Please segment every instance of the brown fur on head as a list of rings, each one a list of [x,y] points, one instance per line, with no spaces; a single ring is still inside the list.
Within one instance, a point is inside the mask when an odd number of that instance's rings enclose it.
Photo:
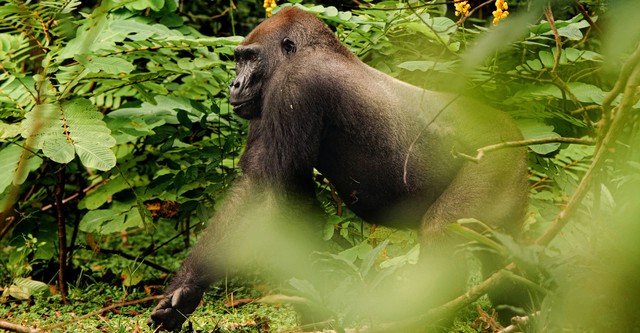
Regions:
[[[282,38],[288,37],[294,40],[298,47],[320,47],[349,56],[352,54],[340,42],[329,28],[313,14],[299,8],[291,6],[282,8],[273,16],[264,21],[249,34],[243,42],[242,45],[258,44],[264,46],[268,43],[279,42]]]

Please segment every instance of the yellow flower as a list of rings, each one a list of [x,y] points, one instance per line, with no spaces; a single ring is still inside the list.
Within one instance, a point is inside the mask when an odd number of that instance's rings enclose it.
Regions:
[[[467,1],[465,1],[455,0],[454,4],[455,10],[455,16],[457,16],[461,15],[464,17],[468,15],[469,13],[470,6]]]
[[[271,16],[271,13],[273,9],[277,7],[277,0],[264,0],[263,5],[267,13],[267,16]]]
[[[508,5],[505,0],[496,0],[495,3],[496,10],[492,12],[493,16],[494,16],[493,23],[494,26],[498,24],[499,21],[506,18],[509,14],[508,9]]]

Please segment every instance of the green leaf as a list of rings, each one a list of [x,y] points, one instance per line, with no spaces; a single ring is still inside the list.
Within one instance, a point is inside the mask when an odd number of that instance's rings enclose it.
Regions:
[[[96,73],[102,71],[110,74],[129,73],[135,69],[135,66],[126,60],[120,57],[111,56],[105,57],[98,57],[88,58],[84,56],[79,56],[75,58],[90,71]]]
[[[542,20],[540,24],[534,25],[529,28],[530,32],[537,35],[550,34],[554,34],[548,21]],[[580,22],[587,22],[582,20],[584,18],[582,14],[579,14],[569,20],[556,20],[555,23],[557,29],[560,29],[572,24],[576,24]]]
[[[337,16],[339,12],[338,12],[337,8],[333,6],[328,6],[330,7],[326,7],[323,13],[324,15],[329,16]]]
[[[563,49],[563,54],[566,54],[567,59],[569,62],[586,61],[591,61],[600,62],[604,59],[602,55],[598,53],[592,51],[580,50],[572,48]]]
[[[339,256],[344,258],[352,262],[359,258],[366,258],[367,254],[371,252],[373,248],[367,241],[364,241],[359,244],[355,246],[345,250],[339,253]]]
[[[12,138],[20,134],[21,130],[21,128],[20,124],[10,124],[2,122],[0,122],[0,140],[3,140],[8,138]]]
[[[75,38],[68,42],[58,55],[57,60],[60,62],[66,59],[73,58],[79,54],[90,54],[100,50],[110,50],[117,42],[121,42],[126,38],[126,33],[109,29],[115,16],[102,14],[98,11],[94,11],[94,16],[89,18],[79,27]]]
[[[566,85],[568,85],[570,90],[576,97],[580,102],[589,103],[594,103],[600,105],[604,102],[604,100],[606,93],[596,86],[580,82],[570,82]]]
[[[69,163],[77,153],[84,166],[105,171],[115,167],[116,157],[111,149],[115,144],[115,140],[110,134],[110,130],[102,120],[103,116],[89,100],[77,98],[60,105],[54,104],[45,104],[37,105],[32,111],[27,113],[22,125],[22,136],[29,139],[28,143],[36,149],[42,149],[45,156],[58,163]]]
[[[141,116],[128,118],[120,117],[116,118],[107,116],[105,119],[106,124],[111,130],[112,135],[118,144],[122,144],[135,141],[137,138],[156,134],[152,129],[166,123],[160,120],[152,124],[147,124]]]
[[[144,10],[148,8],[154,11],[159,11],[163,8],[164,4],[164,0],[134,0],[136,1],[126,2],[124,6],[128,9],[135,10]]]
[[[539,52],[539,57],[544,67],[549,68],[553,68],[555,61],[554,56],[551,52],[544,50],[543,50]]]
[[[542,69],[543,67],[543,66],[542,62],[538,59],[534,59],[532,60],[527,60],[526,62],[530,69],[534,71],[538,71]]]
[[[130,19],[128,20],[118,20],[111,23],[110,29],[119,34],[125,34],[128,39],[135,41],[146,41],[151,39],[152,37],[160,39],[166,39],[169,37],[182,37],[181,33],[175,30],[172,30],[165,26],[160,24],[149,24]]]
[[[122,176],[116,175],[111,178],[104,184],[88,192],[86,196],[78,203],[78,209],[87,209],[92,210],[97,208],[101,206],[107,202],[113,195],[121,191],[130,188]]]
[[[561,136],[554,131],[554,127],[550,125],[547,125],[540,121],[532,119],[518,119],[517,123],[525,139],[557,138]],[[529,146],[530,149],[539,154],[544,155],[556,151],[560,147],[560,143],[548,143],[546,144]]]
[[[126,230],[130,228],[140,227],[144,226],[142,219],[136,208],[129,203],[123,203],[115,202],[113,208],[105,209],[92,210],[86,213],[80,221],[79,228],[81,231],[90,233],[107,234],[118,233]]]
[[[374,266],[383,251],[389,243],[389,240],[387,239],[377,246],[372,250],[364,257],[360,267],[361,276],[366,277],[369,272]]]
[[[37,169],[42,163],[42,159],[30,153],[22,156],[24,149],[16,145],[10,145],[0,150],[0,193],[2,193],[10,184],[19,185],[25,181],[29,173]],[[21,160],[21,158],[26,158],[26,160]]]
[[[50,293],[50,291],[47,284],[43,282],[29,279],[21,278],[16,278],[13,282],[13,284],[9,287],[8,294],[17,299],[25,300],[29,299],[33,296],[48,296]]]
[[[120,212],[116,210],[112,209],[99,209],[97,210],[92,210],[86,213],[81,220],[79,225],[79,229],[84,232],[91,233],[102,233],[103,225],[110,224],[124,224],[124,215]]]
[[[156,105],[145,102],[140,107],[132,108],[123,108],[111,112],[106,118],[129,119],[136,117],[141,117],[146,124],[155,124],[159,122],[173,124],[178,124],[177,110],[185,110],[188,114],[189,119],[193,122],[198,122],[202,113],[192,106],[190,100],[181,97],[169,96],[155,96]]]
[[[144,273],[141,269],[137,268],[125,267],[121,273],[121,277],[125,278],[123,279],[123,285],[127,287],[134,286],[141,282],[144,277]]]
[[[449,43],[451,36],[457,31],[457,25],[450,19],[443,17],[432,17],[425,20],[426,24],[421,22],[411,22],[403,25],[403,27],[409,30],[421,33],[428,38],[437,41],[441,41],[446,44]]]
[[[323,299],[320,294],[313,284],[312,285],[309,281],[295,278],[293,278],[288,281],[291,286],[303,295],[313,300],[318,301]]]
[[[589,27],[589,23],[583,20],[577,23],[568,25],[564,27],[558,28],[558,34],[563,37],[573,40],[581,40],[584,36],[580,29]],[[552,32],[546,34],[554,34]]]
[[[539,86],[533,86],[517,91],[515,95],[507,100],[511,103],[521,100],[527,100],[543,98],[549,98],[562,99],[567,98],[563,94],[561,89],[555,85],[551,84],[547,84]],[[580,82],[568,82],[567,86],[573,95],[574,94],[578,101],[586,103],[593,103],[601,105],[606,94],[599,88],[593,85]]]
[[[384,261],[380,265],[380,269],[387,269],[395,267],[400,267],[406,264],[415,264],[418,262],[420,250],[420,244],[417,244],[411,248],[405,255],[394,257]]]
[[[324,225],[323,232],[323,240],[328,240],[332,238],[334,234],[336,229],[338,229],[335,227],[344,221],[341,217],[334,215],[329,215],[327,220]]]
[[[504,247],[504,246],[492,239],[467,226],[468,225],[480,224],[484,226],[485,225],[477,220],[473,219],[463,219],[458,223],[453,223],[446,226],[447,230],[451,231],[456,234],[463,237],[464,239],[474,241],[484,245],[492,249],[501,256],[506,257],[508,256],[508,251]]]

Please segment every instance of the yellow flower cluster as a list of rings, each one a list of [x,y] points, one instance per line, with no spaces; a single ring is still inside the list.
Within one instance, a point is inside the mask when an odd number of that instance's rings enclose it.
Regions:
[[[272,14],[271,13],[273,9],[277,7],[277,0],[264,0],[263,5],[267,13],[267,16],[269,16],[269,18]]]
[[[467,1],[463,1],[457,0],[454,2],[455,10],[455,16],[463,15],[461,16],[464,17],[468,15],[469,13],[470,6]]]
[[[495,2],[496,10],[492,13],[494,17],[493,22],[494,25],[497,25],[499,21],[506,18],[509,14],[508,9],[508,5],[505,0],[496,0]]]

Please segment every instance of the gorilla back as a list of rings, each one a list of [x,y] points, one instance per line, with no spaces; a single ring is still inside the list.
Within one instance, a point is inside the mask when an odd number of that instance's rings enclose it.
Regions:
[[[277,197],[314,197],[313,168],[318,169],[334,186],[350,210],[369,222],[394,226],[409,226],[417,228],[421,234],[423,254],[435,243],[443,244],[444,226],[461,218],[474,218],[514,234],[518,233],[527,203],[527,164],[525,148],[513,148],[492,152],[475,163],[458,157],[456,153],[474,154],[477,148],[502,142],[523,139],[514,123],[505,115],[480,103],[458,96],[424,90],[404,83],[367,66],[350,53],[324,24],[311,14],[293,7],[287,7],[259,25],[235,51],[237,76],[230,86],[230,102],[236,114],[251,121],[246,149],[241,159],[243,175],[211,222],[206,236],[201,240],[174,279],[165,297],[152,312],[151,319],[168,330],[178,328],[199,302],[206,287],[230,268],[222,257],[228,244],[221,240],[233,229],[233,209],[246,204],[267,189]]]

